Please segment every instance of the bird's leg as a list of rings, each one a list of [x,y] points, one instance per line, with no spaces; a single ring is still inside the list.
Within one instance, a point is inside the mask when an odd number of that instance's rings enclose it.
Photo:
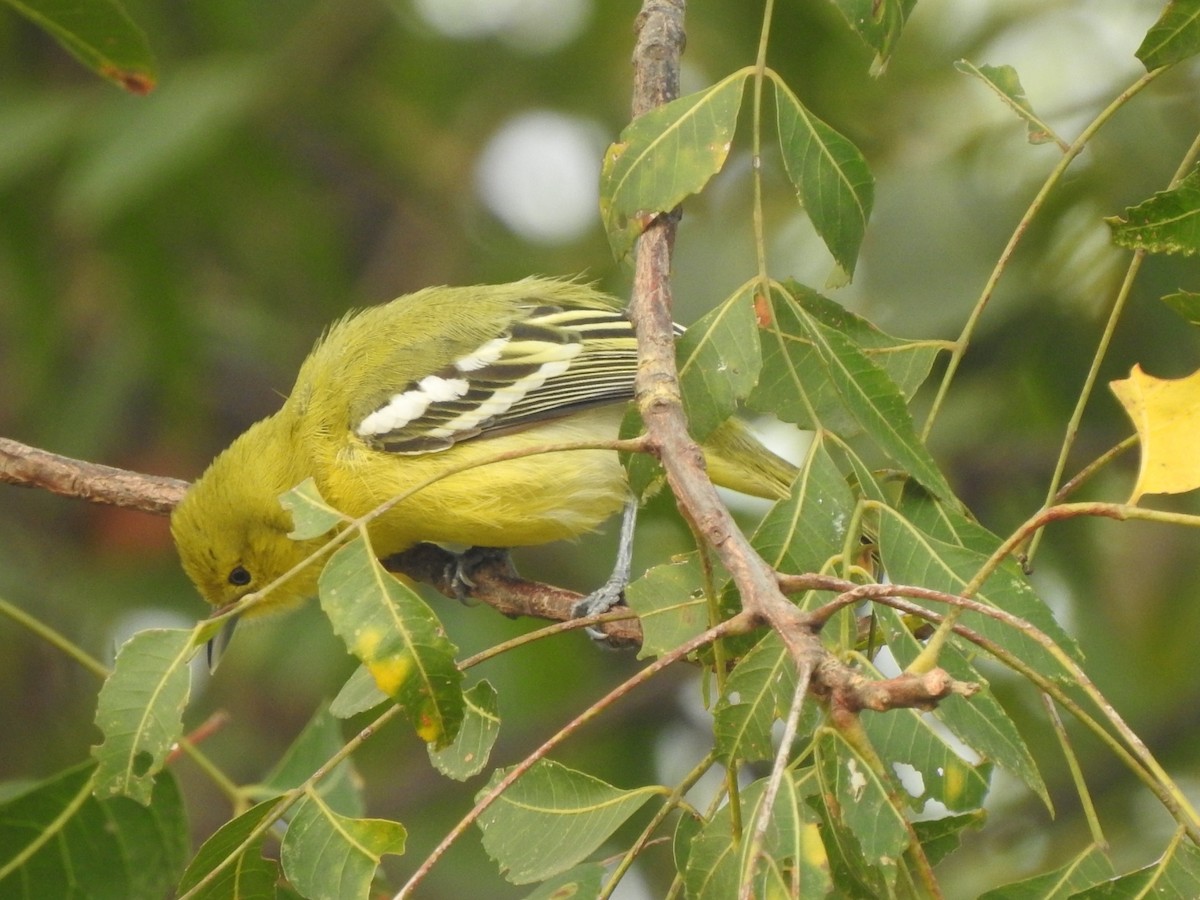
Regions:
[[[631,498],[626,504],[623,514],[616,563],[612,573],[605,584],[577,602],[571,610],[576,618],[603,613],[624,602],[624,590],[629,582],[632,563],[633,541],[638,508],[637,500]],[[588,628],[589,635],[597,640],[606,640],[607,636],[600,629]]]
[[[473,578],[475,571],[482,567],[501,566],[505,575],[515,578],[519,577],[511,558],[510,551],[505,548],[473,546],[459,553],[453,554],[453,561],[447,565],[446,576],[454,591],[456,598],[461,602],[468,605],[472,603],[471,592],[477,586]]]

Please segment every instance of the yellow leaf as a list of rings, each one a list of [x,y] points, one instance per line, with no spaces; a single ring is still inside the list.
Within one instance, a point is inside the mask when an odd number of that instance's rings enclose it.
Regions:
[[[1200,371],[1180,379],[1166,380],[1149,375],[1135,364],[1128,379],[1110,382],[1110,387],[1134,423],[1140,442],[1140,468],[1138,478],[1129,502],[1136,503],[1146,493],[1180,493],[1200,488]]]

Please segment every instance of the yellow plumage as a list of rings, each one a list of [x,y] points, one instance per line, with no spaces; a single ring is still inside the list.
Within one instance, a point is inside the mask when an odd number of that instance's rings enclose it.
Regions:
[[[294,388],[279,411],[249,428],[197,480],[172,515],[172,528],[185,570],[208,602],[220,607],[268,584],[310,554],[324,539],[299,543],[288,538],[292,516],[279,505],[278,496],[311,476],[327,501],[354,518],[431,480],[370,525],[374,550],[383,557],[422,541],[501,547],[532,545],[573,537],[597,527],[626,503],[625,475],[613,450],[578,450],[539,454],[485,465],[438,477],[473,461],[486,461],[501,453],[553,443],[614,440],[632,392],[636,363],[636,342],[616,300],[577,283],[528,278],[510,285],[428,289],[351,315],[332,326],[301,367]],[[732,421],[716,430],[705,450],[715,482],[769,498],[784,495],[794,470]],[[260,609],[278,607],[315,594],[317,566],[272,591]]]

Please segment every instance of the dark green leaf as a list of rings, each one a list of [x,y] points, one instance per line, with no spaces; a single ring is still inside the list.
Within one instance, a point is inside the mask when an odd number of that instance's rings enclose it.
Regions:
[[[95,721],[104,736],[104,741],[91,749],[99,764],[95,778],[95,794],[100,798],[116,795],[128,796],[144,804],[150,801],[155,777],[165,764],[167,755],[183,732],[182,716],[190,693],[190,662],[196,651],[194,631],[181,629],[152,629],[137,633],[120,648],[114,670],[100,691]]]
[[[1200,293],[1181,290],[1175,293],[1162,297],[1163,302],[1192,325],[1200,325]]]
[[[276,796],[302,785],[321,767],[345,745],[340,723],[328,710],[319,709],[259,787],[264,796]],[[361,816],[364,811],[360,779],[350,759],[345,759],[321,779],[316,789],[331,807],[344,815]]]
[[[1142,61],[1148,71],[1162,66],[1175,64],[1195,55],[1200,48],[1200,3],[1195,0],[1170,0],[1160,17],[1147,33],[1135,54]]]
[[[916,821],[912,823],[925,854],[931,865],[935,865],[959,848],[961,841],[962,833],[969,828],[982,828],[987,817],[986,810],[976,810],[968,813],[944,816],[937,819]]]
[[[335,631],[372,674],[378,687],[401,705],[421,738],[439,748],[448,745],[457,733],[463,717],[462,675],[455,662],[456,648],[446,637],[440,622],[419,595],[384,570],[361,535],[337,550],[319,577],[320,602]]]
[[[261,835],[238,853],[238,849],[255,829],[275,807],[278,797],[264,801],[224,824],[204,842],[184,873],[178,888],[180,894],[193,889],[211,872],[236,853],[236,858],[225,867],[195,895],[196,900],[275,900],[280,871],[277,861],[261,856],[265,835]]]
[[[1190,256],[1200,251],[1200,170],[1194,170],[1173,189],[1157,193],[1151,198],[1134,207],[1127,208],[1124,219],[1117,217],[1107,217],[1115,244],[1131,249],[1141,249],[1158,254],[1179,254]]]
[[[161,774],[145,805],[124,797],[96,800],[91,791],[92,764],[82,764],[37,784],[0,805],[0,897],[32,899],[85,896],[115,900],[168,895],[182,871],[191,847],[187,822],[178,788],[170,773]]]
[[[627,126],[605,155],[601,176],[600,212],[615,256],[622,259],[647,223],[657,214],[671,210],[687,196],[698,192],[724,164],[728,154],[749,69],[742,69],[705,89],[677,99],[640,116]]]
[[[853,273],[873,205],[874,180],[862,155],[854,144],[811,113],[779,77],[773,73],[779,134],[784,167],[815,229],[845,273]]]
[[[865,43],[876,51],[875,71],[881,71],[891,54],[916,0],[833,0],[850,26]]]
[[[155,77],[153,60],[144,34],[115,0],[6,0],[9,4],[52,35],[72,54],[93,71],[132,93],[145,95],[155,87]]]
[[[662,792],[662,788],[649,786],[629,791],[619,789],[589,775],[543,759],[537,763],[481,814],[478,823],[483,833],[483,844],[489,855],[499,863],[509,881],[518,884],[540,881],[570,869],[594,851],[653,795]],[[507,774],[507,770],[498,770],[477,797],[482,797]]]

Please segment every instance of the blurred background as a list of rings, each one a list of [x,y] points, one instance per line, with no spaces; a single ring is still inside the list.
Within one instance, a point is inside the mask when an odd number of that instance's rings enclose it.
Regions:
[[[348,308],[379,302],[422,286],[580,273],[623,295],[630,270],[612,262],[595,207],[600,156],[628,119],[635,0],[281,0],[268,4],[125,1],[158,56],[160,86],[148,98],[130,96],[91,75],[26,20],[0,9],[0,434],[62,454],[190,480],[245,426],[275,408],[320,329]],[[1016,223],[1058,157],[1055,145],[1029,146],[1023,124],[953,62],[1016,66],[1034,107],[1068,141],[1143,70],[1133,54],[1162,0],[921,0],[883,77],[869,76],[871,57],[825,0],[778,2],[769,59],[812,110],[860,145],[877,178],[876,205],[855,283],[830,295],[899,336],[955,338]],[[983,524],[1005,535],[1041,504],[1066,423],[1129,254],[1110,248],[1103,219],[1165,187],[1200,124],[1195,63],[1164,76],[1099,134],[1027,235],[987,312],[931,439],[934,452]],[[1149,524],[1080,522],[1057,526],[1046,536],[1033,579],[1083,645],[1092,676],[1194,797],[1200,800],[1200,676],[1194,663],[1200,624],[1199,535]],[[165,520],[0,485],[0,596],[107,661],[130,632],[152,625],[187,625],[206,612],[178,568]],[[204,747],[239,782],[260,779],[355,666],[313,607],[242,630],[216,677],[198,671],[188,721],[193,727],[220,709],[231,719]],[[26,629],[0,616],[0,781],[40,779],[82,760],[94,740],[95,678]],[[1089,840],[1067,773],[1033,691],[1002,679],[995,684],[1037,752],[1058,808],[1053,821],[1035,798],[998,776],[990,823],[940,868],[954,897],[1065,861]],[[557,756],[622,786],[676,779],[701,756],[709,725],[693,671],[680,671],[621,704]],[[575,634],[509,654],[478,671],[499,687],[504,725],[493,763],[511,764],[639,665],[631,655],[601,652]],[[690,322],[753,274],[747,115],[728,169],[685,211],[675,262],[679,321]],[[358,753],[370,814],[399,818],[410,828],[409,854],[386,865],[404,874],[468,808],[481,780],[459,786],[432,772],[413,733],[393,725]],[[1196,334],[1156,299],[1179,288],[1200,289],[1195,261],[1149,259],[1101,376],[1123,377],[1135,361],[1162,378],[1184,375],[1200,365]],[[1120,866],[1150,861],[1171,823],[1107,752],[1082,735],[1078,747]],[[760,5],[724,0],[690,8],[684,90],[695,90],[754,60]],[[767,202],[771,271],[822,288],[833,265],[768,156]],[[520,555],[524,573],[585,591],[605,577],[612,534]],[[472,835],[436,868],[424,896],[508,895]],[[464,655],[536,626],[431,598]],[[1092,399],[1069,474],[1131,431],[1106,388]],[[178,763],[198,841],[229,815],[225,802],[194,766]],[[666,499],[643,521],[638,560],[646,565],[688,545]],[[1131,454],[1085,489],[1085,498],[1125,499],[1136,463]],[[665,847],[636,870],[622,896],[661,896]],[[1160,504],[1196,512],[1191,497]]]

